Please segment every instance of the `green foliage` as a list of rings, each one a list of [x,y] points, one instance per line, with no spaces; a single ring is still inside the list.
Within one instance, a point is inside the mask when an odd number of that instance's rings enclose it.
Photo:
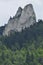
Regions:
[[[0,36],[0,65],[43,65],[43,21],[42,20],[38,20],[40,21],[36,23],[32,26],[31,24],[30,28],[25,28],[25,30],[23,30],[20,32],[15,32],[11,35],[8,37],[5,36],[5,37],[1,35]]]

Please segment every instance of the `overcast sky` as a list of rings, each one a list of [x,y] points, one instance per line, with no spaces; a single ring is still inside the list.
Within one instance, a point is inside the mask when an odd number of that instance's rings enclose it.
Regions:
[[[43,0],[0,0],[0,26],[1,26],[7,23],[10,16],[12,16],[13,17],[16,13],[19,6],[23,7],[22,8],[26,5],[30,3],[33,4],[34,9],[36,14],[37,19],[43,19]]]

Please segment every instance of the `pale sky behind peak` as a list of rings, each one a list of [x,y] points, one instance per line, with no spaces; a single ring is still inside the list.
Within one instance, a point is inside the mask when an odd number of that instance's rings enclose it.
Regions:
[[[33,4],[34,10],[35,11],[37,20],[39,19],[43,19],[43,0],[0,0],[0,26],[1,26],[7,23],[11,15],[12,17],[15,16],[15,15],[16,14],[18,7],[22,6],[20,7],[24,8],[24,6],[30,3]]]

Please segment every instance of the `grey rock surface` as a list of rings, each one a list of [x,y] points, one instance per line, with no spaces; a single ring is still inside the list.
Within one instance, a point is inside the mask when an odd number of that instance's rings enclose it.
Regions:
[[[30,27],[30,25],[33,25],[36,21],[36,17],[32,4],[29,4],[25,6],[23,10],[21,7],[19,7],[17,12],[15,16],[12,18],[10,16],[10,18],[6,27],[5,28],[4,32],[3,33],[4,37],[6,34],[8,36],[10,33],[10,31],[18,31],[19,32],[26,27]]]

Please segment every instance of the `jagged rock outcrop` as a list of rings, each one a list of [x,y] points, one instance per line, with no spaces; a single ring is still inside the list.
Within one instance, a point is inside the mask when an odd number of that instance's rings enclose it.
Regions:
[[[9,35],[11,31],[18,31],[19,32],[26,27],[30,27],[30,25],[32,25],[36,22],[36,18],[34,10],[32,4],[29,4],[25,6],[23,10],[21,7],[19,7],[17,12],[15,16],[12,18],[10,16],[10,18],[6,27],[5,28],[4,33],[3,31],[3,35],[7,35],[8,36]]]

